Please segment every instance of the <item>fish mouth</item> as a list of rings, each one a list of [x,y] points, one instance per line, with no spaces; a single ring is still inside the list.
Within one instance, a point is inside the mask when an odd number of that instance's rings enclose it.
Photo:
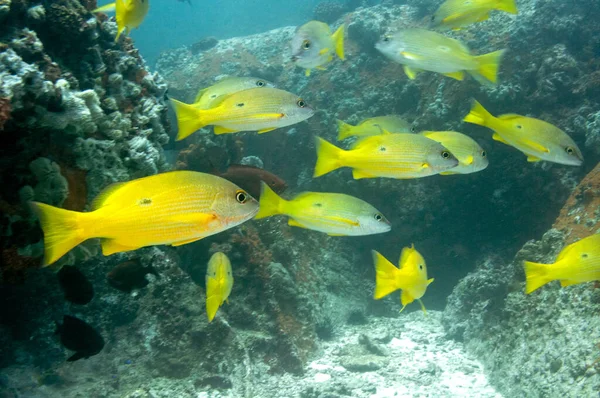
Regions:
[[[292,55],[290,58],[291,62],[297,62],[299,59],[299,57],[295,55]]]

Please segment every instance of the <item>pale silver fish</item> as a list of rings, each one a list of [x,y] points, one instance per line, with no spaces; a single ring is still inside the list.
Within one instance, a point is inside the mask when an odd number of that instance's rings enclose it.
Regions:
[[[334,52],[341,60],[345,60],[344,49],[344,35],[345,25],[340,26],[332,35],[329,25],[318,21],[311,21],[298,28],[291,42],[292,61],[298,66],[306,69],[306,76],[310,75],[311,69],[315,68],[320,69],[324,69],[324,65],[332,61]]]

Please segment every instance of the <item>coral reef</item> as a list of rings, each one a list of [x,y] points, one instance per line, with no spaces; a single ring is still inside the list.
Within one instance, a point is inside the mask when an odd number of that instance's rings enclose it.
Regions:
[[[319,3],[315,8],[313,14],[314,20],[321,21],[326,23],[330,23],[334,22],[340,18],[344,13],[347,9],[346,5],[338,1],[327,0]]]

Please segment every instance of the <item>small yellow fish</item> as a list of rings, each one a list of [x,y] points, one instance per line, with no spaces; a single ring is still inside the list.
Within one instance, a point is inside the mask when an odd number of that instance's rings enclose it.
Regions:
[[[515,0],[446,0],[431,17],[430,26],[431,28],[459,30],[462,27],[478,22],[487,20],[491,11],[495,10],[504,11],[513,14],[517,14],[518,12]]]
[[[541,120],[514,114],[507,114],[496,117],[492,116],[479,102],[473,101],[472,109],[464,119],[464,121],[489,128],[494,131],[492,138],[497,141],[512,146],[525,154],[529,162],[537,162],[543,160],[566,165],[579,166],[583,163],[583,156],[577,145],[565,132],[551,124]]]
[[[399,289],[402,289],[401,296],[402,310],[409,304],[418,299],[422,309],[426,314],[426,309],[420,299],[423,297],[429,284],[433,282],[434,278],[428,279],[426,263],[421,254],[413,246],[403,248],[399,262],[399,268],[397,268],[381,254],[376,251],[372,251],[376,274],[376,283],[374,295],[374,299],[380,299]]]
[[[256,131],[260,134],[297,123],[307,119],[314,114],[314,110],[302,99],[291,93],[274,88],[254,88],[234,93],[228,96],[224,96],[211,105],[211,109],[199,109],[193,104],[186,104],[171,98],[177,117],[179,131],[176,140],[181,140],[192,134],[199,129],[208,125],[214,125],[214,134],[221,134],[244,131]]]
[[[393,133],[412,133],[411,125],[403,119],[398,116],[392,115],[388,116],[382,116],[371,118],[364,120],[355,126],[350,125],[340,120],[337,121],[338,125],[338,141],[353,136],[364,137],[368,136]]]
[[[183,245],[223,231],[251,219],[258,210],[258,202],[234,184],[222,178],[210,174],[188,171],[174,171],[111,185],[99,194],[94,201],[91,212],[83,213],[58,208],[42,203],[32,202],[33,209],[37,212],[44,235],[45,251],[44,266],[52,264],[73,248],[88,239],[102,238],[102,251],[105,256],[153,245]]]
[[[311,21],[298,28],[291,42],[292,60],[298,66],[306,69],[306,76],[310,76],[311,69],[315,68],[320,69],[325,69],[324,65],[332,61],[334,51],[341,60],[345,60],[344,49],[344,35],[345,25],[341,25],[332,35],[329,25],[318,21]]]
[[[414,28],[399,31],[392,35],[386,35],[376,44],[376,48],[388,58],[403,65],[404,70],[409,79],[414,79],[419,72],[424,70],[440,73],[457,80],[463,80],[465,71],[481,83],[496,83],[499,65],[504,50],[478,56],[472,55],[467,47],[459,41],[445,36],[439,33],[422,29]]]
[[[561,286],[563,287],[586,282],[600,280],[600,234],[594,234],[569,245],[564,248],[559,254],[554,264],[543,264],[524,261],[524,269],[526,276],[526,294],[529,294],[544,285],[555,280],[560,280]]]
[[[384,177],[402,179],[418,178],[437,174],[457,166],[459,162],[450,151],[434,140],[415,134],[400,133],[396,134],[379,135],[367,137],[357,142],[351,150],[343,150],[316,136],[317,161],[313,177],[318,177],[341,167],[353,167],[353,179]]]
[[[441,144],[451,152],[459,160],[459,165],[452,169],[440,173],[441,175],[464,174],[474,173],[486,169],[489,163],[487,156],[486,151],[482,149],[476,141],[464,134],[452,131],[425,131],[420,134]]]
[[[199,109],[208,109],[218,102],[221,97],[233,94],[237,92],[253,88],[270,87],[274,89],[275,85],[263,79],[249,77],[228,77],[223,79],[222,79],[210,87],[200,90],[193,104]]]
[[[389,221],[375,208],[362,200],[345,194],[331,193],[307,192],[301,193],[289,201],[282,199],[263,181],[260,199],[260,209],[255,218],[259,219],[275,215],[285,215],[289,217],[288,224],[294,226],[323,232],[333,236],[361,236],[388,232],[391,228]]]
[[[206,310],[209,323],[213,320],[219,308],[223,302],[227,301],[232,289],[233,283],[234,282],[230,260],[223,252],[216,252],[210,258],[205,279],[206,281]]]
[[[116,10],[116,20],[118,28],[118,32],[115,41],[119,41],[118,40],[123,31],[128,34],[132,28],[138,28],[142,23],[148,12],[149,8],[149,0],[118,0],[114,3],[111,3],[93,10],[92,12],[110,12]]]

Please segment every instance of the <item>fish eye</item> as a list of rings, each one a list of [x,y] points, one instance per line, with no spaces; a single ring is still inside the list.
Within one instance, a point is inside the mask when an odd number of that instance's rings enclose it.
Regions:
[[[420,270],[423,270],[423,264],[420,264],[419,267]]]
[[[572,147],[568,146],[565,149],[566,153],[570,155],[572,155],[574,153],[574,149]]]
[[[241,190],[240,190],[236,192],[236,200],[241,204],[247,203],[248,197],[247,193]]]
[[[414,133],[416,132],[416,127],[414,126],[413,125],[410,129],[411,132]]]
[[[484,159],[487,155],[486,151],[482,151],[481,154],[481,155]]]
[[[517,130],[518,129],[522,129],[522,125],[516,125]]]
[[[582,253],[581,258],[586,259],[589,257],[587,253]]]
[[[374,216],[375,220],[378,221],[382,221],[383,219],[383,215],[379,213],[376,213]]]
[[[432,15],[431,18],[431,22],[434,22],[435,20],[435,15]]]
[[[445,159],[451,158],[450,157],[451,155],[449,151],[442,151],[441,156]]]
[[[308,40],[304,40],[302,44],[302,48],[305,50],[306,50],[310,49],[311,45],[311,42]]]
[[[303,108],[307,105],[306,104],[304,100],[300,99],[297,102],[298,107]]]
[[[256,83],[256,86],[261,87],[263,87],[267,84],[264,81],[260,80],[259,79]]]
[[[383,41],[385,42],[389,42],[390,40],[390,36],[387,35],[383,37]]]

